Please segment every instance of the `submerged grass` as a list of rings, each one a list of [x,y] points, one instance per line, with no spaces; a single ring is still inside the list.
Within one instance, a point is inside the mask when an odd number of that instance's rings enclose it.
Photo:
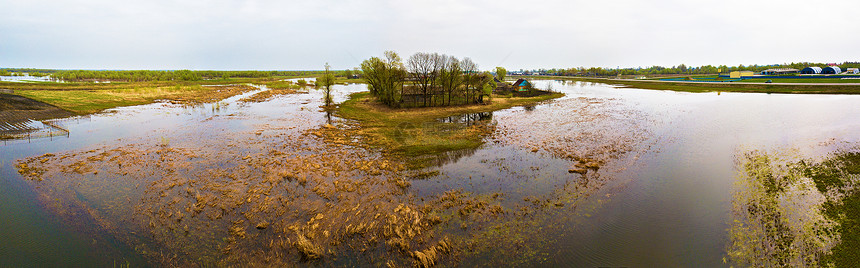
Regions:
[[[860,267],[860,216],[860,191],[857,184],[860,180],[860,151],[839,151],[830,158],[820,163],[806,164],[802,165],[804,175],[811,177],[819,191],[829,193],[836,196],[824,204],[824,215],[840,224],[838,229],[841,234],[841,243],[832,248],[832,254],[822,261],[822,266],[834,265],[838,267]]]
[[[772,153],[748,152],[741,161],[741,178],[738,182],[741,187],[733,196],[733,212],[735,220],[730,231],[729,259],[740,266],[845,267],[857,267],[860,263],[860,254],[857,250],[860,246],[860,178],[860,150],[839,150],[822,160],[811,159],[792,161],[787,161]]]
[[[563,96],[563,94],[558,93],[526,98],[507,98],[495,97],[490,104],[446,107],[434,107],[399,109],[389,107],[375,101],[369,92],[353,93],[350,99],[341,104],[336,113],[341,117],[358,121],[360,125],[355,134],[372,146],[387,149],[391,152],[411,156],[429,155],[451,151],[476,148],[482,144],[483,137],[492,132],[490,124],[475,124],[463,127],[452,127],[450,123],[438,122],[439,118],[465,114],[489,112],[516,106],[526,105]]]

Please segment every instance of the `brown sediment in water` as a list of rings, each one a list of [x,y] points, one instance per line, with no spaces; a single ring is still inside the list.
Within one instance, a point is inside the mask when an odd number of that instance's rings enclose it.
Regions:
[[[112,219],[110,225],[120,227],[115,236],[148,254],[157,254],[157,247],[182,253],[179,258],[192,262],[178,265],[189,265],[201,259],[224,264],[241,263],[252,256],[275,262],[289,260],[281,257],[296,254],[306,259],[319,259],[343,247],[368,250],[380,242],[407,253],[416,241],[422,241],[424,230],[439,221],[426,218],[429,211],[413,204],[404,190],[410,184],[398,174],[404,170],[402,165],[365,152],[348,149],[329,148],[289,142],[280,146],[265,147],[254,153],[235,154],[217,149],[163,146],[129,145],[112,149],[106,148],[60,155],[45,155],[28,159],[18,164],[19,172],[28,179],[50,178],[39,186],[57,190],[68,187],[88,197],[81,205],[93,208],[93,217]],[[72,193],[56,191],[48,194],[63,200],[77,200]],[[112,187],[126,185],[126,192],[118,192]],[[61,215],[67,214],[60,204],[55,212]],[[158,260],[164,256],[149,256]]]
[[[586,174],[589,170],[596,171],[608,161],[619,158],[626,153],[630,152],[648,138],[647,124],[652,121],[642,115],[623,108],[613,99],[603,99],[579,97],[548,104],[542,111],[574,111],[569,113],[544,112],[539,115],[521,116],[515,115],[521,113],[535,114],[540,111],[517,111],[512,115],[507,116],[514,120],[501,120],[490,140],[495,143],[524,147],[536,153],[544,153],[572,161],[570,173]],[[506,115],[496,115],[496,117],[503,117]]]

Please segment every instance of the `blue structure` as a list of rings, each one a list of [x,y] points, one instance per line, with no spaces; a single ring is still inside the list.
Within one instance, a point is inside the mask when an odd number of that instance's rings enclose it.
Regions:
[[[823,74],[839,74],[842,72],[840,67],[836,66],[830,66],[825,68],[820,72]]]
[[[799,72],[802,74],[821,74],[822,70],[820,67],[806,67]]]

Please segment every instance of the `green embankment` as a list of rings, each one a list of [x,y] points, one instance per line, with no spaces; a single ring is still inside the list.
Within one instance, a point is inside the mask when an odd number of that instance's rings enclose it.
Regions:
[[[830,78],[751,78],[749,79],[745,79],[739,82],[758,83],[764,83],[769,80],[773,83],[860,83],[860,79],[850,79]],[[856,77],[860,78],[860,76]]]
[[[626,80],[591,78],[581,78],[559,77],[558,78],[590,82],[610,84],[633,88],[660,90],[668,90],[690,92],[735,92],[758,93],[775,93],[798,94],[860,94],[860,85],[776,85],[764,83],[760,84],[738,84],[730,82],[714,83],[702,83],[698,82],[686,83],[657,81]]]

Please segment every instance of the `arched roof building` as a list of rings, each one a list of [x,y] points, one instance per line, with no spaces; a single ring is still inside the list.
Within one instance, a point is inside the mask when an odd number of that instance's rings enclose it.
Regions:
[[[822,70],[820,67],[806,67],[799,72],[802,74],[821,74]]]
[[[821,72],[823,74],[839,74],[842,72],[839,66],[829,66],[829,67],[825,67]]]

